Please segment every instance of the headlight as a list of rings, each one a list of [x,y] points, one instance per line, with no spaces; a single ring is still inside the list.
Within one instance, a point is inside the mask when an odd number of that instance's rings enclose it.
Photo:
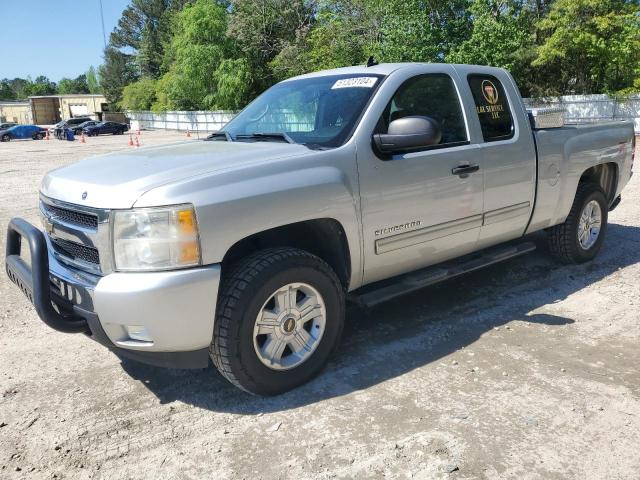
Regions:
[[[143,208],[128,210],[114,210],[113,225],[113,247],[116,270],[142,271],[157,270],[165,270],[200,265],[201,259],[197,224],[193,205],[177,205],[173,206],[154,208]]]

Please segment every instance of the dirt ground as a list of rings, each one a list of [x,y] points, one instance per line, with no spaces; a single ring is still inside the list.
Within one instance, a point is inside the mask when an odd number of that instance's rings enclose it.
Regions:
[[[164,370],[121,360],[84,336],[58,333],[45,326],[19,290],[0,274],[0,478],[148,479],[437,478],[466,479],[638,479],[640,473],[640,176],[636,174],[624,193],[621,205],[612,213],[604,249],[594,263],[564,267],[550,260],[541,241],[536,252],[366,311],[350,308],[341,349],[318,379],[290,393],[273,398],[252,397],[234,388],[214,371]],[[37,222],[37,190],[44,172],[93,154],[128,148],[125,136],[91,138],[84,144],[56,140],[0,143],[0,226],[17,214]],[[142,132],[143,146],[184,139],[183,133]],[[4,226],[0,238],[5,243]]]

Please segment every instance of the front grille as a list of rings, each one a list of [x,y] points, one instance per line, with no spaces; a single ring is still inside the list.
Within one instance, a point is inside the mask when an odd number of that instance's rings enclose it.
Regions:
[[[73,242],[57,238],[52,238],[51,240],[54,248],[59,254],[72,260],[77,260],[97,265],[101,264],[100,263],[98,250],[95,248],[86,246]]]
[[[98,226],[98,219],[97,215],[81,212],[43,203],[43,207],[48,216],[69,224],[96,229]]]

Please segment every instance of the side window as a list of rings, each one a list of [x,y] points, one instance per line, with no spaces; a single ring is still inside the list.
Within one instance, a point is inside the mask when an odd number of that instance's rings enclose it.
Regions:
[[[451,77],[445,74],[427,74],[408,79],[396,92],[384,111],[376,129],[376,133],[386,133],[389,125],[394,120],[409,116],[426,116],[435,120],[440,124],[442,131],[442,139],[439,145],[457,144],[468,141],[466,127],[460,100]]]
[[[468,80],[474,100],[482,131],[483,137],[486,142],[502,140],[512,138],[514,134],[514,126],[507,98],[503,87],[498,79],[489,75],[478,75],[469,75]]]

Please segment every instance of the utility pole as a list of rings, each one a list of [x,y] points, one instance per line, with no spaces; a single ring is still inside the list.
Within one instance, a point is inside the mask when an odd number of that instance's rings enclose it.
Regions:
[[[100,12],[100,13],[102,28],[104,46],[105,50],[107,46],[105,29],[104,18],[102,0],[99,0]]]

